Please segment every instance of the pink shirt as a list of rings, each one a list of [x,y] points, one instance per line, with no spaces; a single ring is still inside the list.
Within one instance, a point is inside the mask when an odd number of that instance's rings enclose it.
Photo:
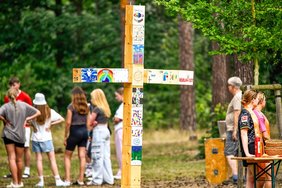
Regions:
[[[256,115],[258,119],[260,128],[260,130],[262,133],[266,131],[265,119],[263,114],[257,110],[255,108],[253,111]]]

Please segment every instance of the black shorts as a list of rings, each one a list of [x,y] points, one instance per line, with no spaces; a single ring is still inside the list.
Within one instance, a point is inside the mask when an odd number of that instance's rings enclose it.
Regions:
[[[3,137],[4,144],[6,145],[10,144],[14,144],[16,147],[24,148],[24,143],[19,143],[5,137]]]
[[[76,146],[81,147],[86,147],[86,145],[88,138],[88,134],[87,130],[86,125],[71,125],[70,128],[70,134],[67,140],[66,150],[73,151],[74,151]]]
[[[248,144],[249,153],[253,155],[255,155],[255,144],[253,143],[249,143],[251,144]],[[243,160],[243,166],[246,167],[250,164],[249,163],[248,164],[246,160]],[[243,150],[242,151],[242,156],[246,157],[244,156],[246,156]]]

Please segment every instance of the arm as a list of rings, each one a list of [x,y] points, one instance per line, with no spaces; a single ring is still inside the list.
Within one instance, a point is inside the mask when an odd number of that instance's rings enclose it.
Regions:
[[[40,111],[36,109],[36,113],[31,116],[29,116],[26,118],[26,122],[28,122],[33,119],[42,114],[41,113]]]
[[[68,109],[67,112],[67,114],[65,124],[65,130],[64,143],[66,146],[66,141],[69,135],[70,128],[72,116],[72,111]]]
[[[50,129],[53,125],[59,124],[65,121],[65,119],[63,118],[61,118],[55,121],[52,121],[50,125]]]
[[[0,120],[2,120],[4,124],[4,126],[9,123],[4,117],[0,115]]]
[[[242,144],[244,152],[247,158],[248,157],[255,156],[249,153],[248,144],[248,129],[242,129],[240,130],[241,136]]]
[[[237,134],[238,130],[238,119],[240,114],[240,110],[235,110],[234,113],[234,126],[233,135],[232,133],[233,140],[238,140]]]
[[[115,125],[122,121],[123,120],[119,118],[115,116],[114,118],[113,116],[113,121],[114,125]]]
[[[91,131],[97,124],[96,117],[97,119],[97,113],[93,112],[89,114],[88,113],[87,120],[87,127],[88,131]]]

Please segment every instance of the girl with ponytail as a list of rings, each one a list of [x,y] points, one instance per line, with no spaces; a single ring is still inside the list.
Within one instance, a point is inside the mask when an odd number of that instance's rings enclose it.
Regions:
[[[7,95],[10,100],[9,102],[3,105],[0,109],[0,120],[4,121],[4,126],[2,136],[5,145],[6,153],[7,151],[9,165],[12,176],[12,180],[11,184],[6,187],[23,187],[22,177],[23,161],[24,148],[25,138],[25,131],[24,126],[26,122],[31,120],[35,118],[41,114],[38,110],[22,101],[16,101],[16,99],[18,92],[15,88],[10,88],[7,93]]]

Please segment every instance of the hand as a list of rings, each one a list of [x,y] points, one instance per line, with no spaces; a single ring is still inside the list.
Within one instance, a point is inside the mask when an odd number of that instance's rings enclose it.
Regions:
[[[237,141],[238,139],[238,135],[236,130],[234,130],[232,134],[232,137],[233,141]]]
[[[246,154],[246,157],[255,157],[255,155],[251,154],[247,153],[249,154]]]
[[[3,119],[4,126],[8,125],[12,125],[10,121],[6,119]]]
[[[65,138],[64,140],[64,144],[66,147],[67,143],[67,138]]]
[[[46,130],[48,132],[50,132],[50,127],[46,127],[45,131]]]
[[[93,127],[95,127],[98,123],[99,122],[95,121],[90,125]]]
[[[33,129],[34,133],[36,133],[38,131],[34,126]]]

